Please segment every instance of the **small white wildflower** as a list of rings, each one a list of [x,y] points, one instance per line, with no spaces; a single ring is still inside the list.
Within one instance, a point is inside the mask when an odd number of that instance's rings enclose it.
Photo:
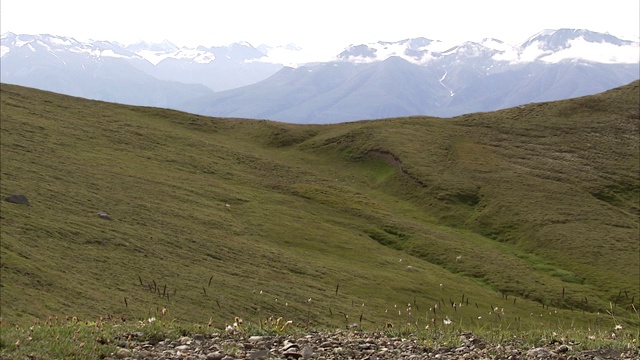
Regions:
[[[482,320],[482,316],[478,316],[479,321],[481,318]]]
[[[151,317],[147,320],[149,324],[150,322],[150,324],[156,321],[156,318],[155,317]]]
[[[623,326],[619,324],[615,326],[615,330],[623,330]]]
[[[448,317],[443,320],[444,325],[450,325],[452,322]]]

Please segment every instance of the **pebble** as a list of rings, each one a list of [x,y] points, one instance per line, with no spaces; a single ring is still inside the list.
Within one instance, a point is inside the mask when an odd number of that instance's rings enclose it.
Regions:
[[[121,359],[131,357],[132,353],[131,351],[127,349],[121,348],[116,353],[116,358]]]
[[[333,332],[316,332],[302,336],[283,335],[265,336],[243,336],[243,334],[197,334],[158,342],[154,344],[143,340],[144,336],[119,335],[115,340],[131,338],[127,343],[127,348],[121,348],[110,356],[117,359],[161,359],[228,360],[247,359],[251,360],[268,359],[345,359],[408,360],[437,359],[445,360],[462,359],[521,359],[525,360],[544,359],[556,360],[568,358],[578,360],[594,359],[596,355],[603,355],[604,351],[588,350],[573,352],[573,346],[548,344],[542,347],[534,347],[519,340],[513,339],[501,344],[491,344],[469,334],[462,335],[458,346],[438,346],[426,347],[424,341],[411,335],[401,339],[388,337],[382,332],[371,333],[342,331]],[[640,359],[640,349],[631,349],[625,352],[615,352],[609,351],[605,354],[618,356],[602,358],[629,359]]]

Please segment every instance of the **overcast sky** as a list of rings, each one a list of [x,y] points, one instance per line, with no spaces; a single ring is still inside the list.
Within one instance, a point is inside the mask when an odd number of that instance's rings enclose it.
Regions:
[[[262,44],[274,46],[294,43],[306,50],[334,51],[333,56],[348,45],[380,41],[395,41],[415,37],[455,42],[493,37],[513,45],[518,44],[543,29],[576,28],[609,33],[624,39],[638,40],[640,24],[640,0],[518,0],[450,0],[430,1],[410,0],[368,1],[340,0],[230,0],[226,1],[184,0],[177,1],[167,0],[81,0],[1,0],[0,5],[0,27],[2,32],[71,36],[79,40],[110,40],[128,44],[143,40],[158,42],[166,39],[180,46],[211,45],[225,45],[244,40],[255,46]]]

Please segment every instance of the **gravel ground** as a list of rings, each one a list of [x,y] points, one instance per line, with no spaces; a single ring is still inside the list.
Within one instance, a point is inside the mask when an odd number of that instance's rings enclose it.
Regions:
[[[517,340],[499,344],[491,344],[469,334],[460,335],[460,345],[454,346],[426,347],[424,342],[412,337],[404,338],[388,337],[381,333],[366,333],[346,331],[337,331],[329,333],[316,332],[303,336],[282,335],[278,336],[244,336],[240,334],[215,334],[209,335],[195,334],[190,336],[156,342],[138,341],[142,333],[123,334],[118,341],[119,349],[109,359],[177,359],[200,360],[265,359],[367,359],[373,360],[394,359],[564,359],[640,359],[640,348],[625,351],[606,349],[583,350],[579,351],[573,349],[574,344],[564,344],[560,341],[553,341],[541,347],[533,347]]]

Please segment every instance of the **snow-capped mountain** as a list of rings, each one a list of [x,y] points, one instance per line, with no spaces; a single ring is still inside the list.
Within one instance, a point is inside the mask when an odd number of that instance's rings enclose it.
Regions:
[[[220,91],[247,85],[266,79],[282,68],[282,64],[271,62],[268,55],[245,42],[222,46],[211,47],[199,46],[195,48],[179,47],[166,41],[161,44],[136,44],[125,47],[144,59],[149,63],[138,63],[140,68],[159,79],[189,83],[200,83],[216,91]]]
[[[383,61],[392,56],[396,56],[413,63],[420,65],[431,65],[443,60],[448,63],[455,59],[461,61],[472,58],[484,58],[493,62],[528,63],[539,61],[547,63],[558,63],[564,61],[585,61],[597,63],[618,63],[635,64],[639,62],[640,50],[639,43],[620,39],[608,34],[603,34],[581,29],[562,29],[558,30],[545,30],[531,37],[519,45],[509,45],[497,39],[485,39],[481,42],[466,42],[454,45],[424,38],[408,39],[396,42],[380,42],[368,44],[351,45],[338,55],[339,60],[357,63]]]
[[[538,101],[547,101],[591,94],[628,83],[639,78],[640,52],[639,42],[619,39],[612,35],[577,29],[543,30],[515,46],[496,39],[451,44],[423,37],[391,42],[386,41],[348,46],[329,61],[296,63],[303,51],[293,44],[278,46],[261,45],[257,47],[245,42],[222,46],[182,47],[167,41],[156,43],[142,42],[128,45],[107,41],[79,41],[63,36],[3,34],[0,43],[1,81],[83,97],[129,104],[168,107],[206,115],[260,118],[292,122],[332,122],[412,115],[454,116],[463,113],[493,110]]]
[[[251,84],[267,78],[282,68],[282,64],[271,62],[266,54],[247,43],[237,43],[227,46],[211,47],[199,46],[195,48],[180,47],[168,41],[157,43],[142,42],[129,45],[106,41],[78,41],[72,38],[45,34],[33,35],[6,33],[2,35],[0,48],[3,67],[1,81],[32,86],[37,84],[38,80],[28,75],[43,66],[56,68],[59,77],[64,74],[70,59],[74,59],[71,63],[83,62],[85,67],[98,62],[111,62],[118,59],[141,72],[158,80],[204,85],[214,91],[219,91]],[[55,91],[57,88],[50,85],[46,89]],[[63,68],[57,68],[58,63],[65,64]],[[120,69],[127,72],[133,69]]]
[[[121,44],[104,41],[80,42],[75,39],[49,35],[17,35],[9,33],[2,35],[0,46],[2,54],[1,58],[0,81],[71,95],[126,104],[172,107],[190,99],[214,93],[202,84],[188,84],[177,82],[163,81],[137,68],[134,64],[145,61],[143,58],[123,48]]]
[[[548,101],[593,94],[626,84],[640,77],[639,42],[625,41],[609,35],[583,30],[562,29],[554,31],[543,31],[531,37],[519,45],[513,46],[496,39],[485,39],[480,42],[465,42],[454,46],[425,38],[408,39],[396,42],[381,42],[348,46],[333,62],[303,66],[296,69],[286,68],[267,80],[243,88],[221,92],[186,104],[182,109],[204,115],[259,118],[291,122],[314,123],[337,122],[400,116],[427,115],[449,117],[471,112],[490,111],[533,102]]]

